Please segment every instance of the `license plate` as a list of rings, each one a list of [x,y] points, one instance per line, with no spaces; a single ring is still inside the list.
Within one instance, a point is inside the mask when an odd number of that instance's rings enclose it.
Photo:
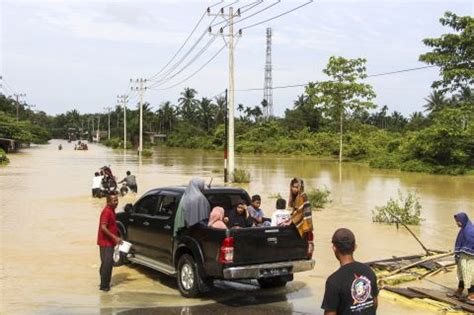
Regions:
[[[261,271],[261,275],[264,277],[270,277],[277,276],[286,275],[290,273],[290,267],[283,267],[281,268],[276,268],[264,269]]]

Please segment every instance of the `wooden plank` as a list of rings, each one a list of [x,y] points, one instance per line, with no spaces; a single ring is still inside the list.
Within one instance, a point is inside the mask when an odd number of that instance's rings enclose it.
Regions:
[[[403,296],[411,299],[414,298],[425,298],[428,297],[424,294],[419,293],[408,289],[409,288],[391,287],[385,287],[382,289],[389,291]]]
[[[379,260],[371,261],[364,263],[370,266],[372,264],[390,262],[395,262],[403,260],[406,260],[419,259],[425,256],[421,255],[411,255],[409,256],[405,256],[397,257],[395,256],[391,258]]]
[[[430,256],[419,261],[402,267],[395,270],[386,275],[382,276],[384,277],[388,277],[398,273],[401,271],[417,266],[422,263],[425,263],[431,261],[437,260],[440,258],[447,257],[453,255],[453,252],[452,252],[441,254]]]
[[[426,288],[412,287],[407,288],[417,293],[423,294],[432,299],[450,304],[452,305],[461,307],[462,309],[471,313],[474,313],[474,305],[471,305],[463,302],[457,299],[446,296],[446,292],[429,289]]]

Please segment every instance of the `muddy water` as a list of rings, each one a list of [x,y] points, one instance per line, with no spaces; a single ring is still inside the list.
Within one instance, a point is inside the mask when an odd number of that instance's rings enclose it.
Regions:
[[[137,313],[207,314],[214,311],[233,314],[244,310],[251,314],[285,314],[298,313],[321,314],[320,307],[326,277],[338,267],[330,246],[330,237],[336,228],[346,226],[355,232],[358,243],[356,258],[362,261],[421,252],[421,249],[405,230],[371,223],[371,210],[377,205],[381,205],[400,191],[416,190],[422,202],[424,223],[413,231],[431,248],[451,250],[457,231],[451,216],[460,208],[474,216],[474,177],[435,176],[368,169],[365,165],[354,164],[344,165],[340,171],[337,163],[302,157],[238,156],[237,166],[251,170],[252,182],[242,186],[251,193],[262,194],[264,211],[270,216],[275,200],[269,196],[279,193],[286,198],[290,178],[296,176],[304,178],[308,187],[327,187],[331,192],[332,203],[322,211],[314,213],[316,246],[314,256],[318,263],[313,271],[295,275],[295,280],[284,289],[272,290],[261,290],[252,283],[217,283],[215,292],[202,299],[185,299],[180,297],[173,279],[139,266],[114,268],[112,291],[102,294],[98,289],[98,249],[95,244],[99,214],[105,201],[90,198],[90,188],[93,172],[103,165],[111,165],[115,173],[120,176],[128,169],[137,175],[140,193],[154,187],[187,183],[192,176],[214,177],[214,184],[221,184],[221,154],[191,150],[158,148],[153,157],[139,160],[133,152],[124,153],[92,144],[89,151],[73,151],[73,145],[62,142],[64,151],[56,151],[58,141],[52,141],[50,145],[31,148],[10,157],[10,166],[0,168],[0,313],[31,314],[46,314],[81,313],[88,314]],[[428,315],[432,311],[411,306],[382,295],[380,302],[380,314],[398,314],[405,312]],[[441,288],[439,284],[450,287],[456,285],[455,274],[437,275],[428,281],[419,282],[413,285]],[[138,195],[129,195],[120,199],[120,206],[137,199]]]

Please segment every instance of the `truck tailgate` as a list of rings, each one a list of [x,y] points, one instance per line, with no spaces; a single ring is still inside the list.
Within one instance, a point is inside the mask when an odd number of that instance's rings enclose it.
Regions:
[[[308,247],[307,240],[300,237],[294,225],[286,227],[247,228],[241,229],[231,229],[230,233],[234,240],[234,250],[233,265],[252,264],[277,262],[306,259]]]

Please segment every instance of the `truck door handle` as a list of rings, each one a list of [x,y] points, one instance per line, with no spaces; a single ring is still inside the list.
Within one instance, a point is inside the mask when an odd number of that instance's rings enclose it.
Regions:
[[[146,221],[144,222],[143,223],[144,226],[149,226],[150,224],[150,223]]]
[[[171,229],[171,226],[170,225],[166,225],[165,224],[164,229],[169,230]]]

